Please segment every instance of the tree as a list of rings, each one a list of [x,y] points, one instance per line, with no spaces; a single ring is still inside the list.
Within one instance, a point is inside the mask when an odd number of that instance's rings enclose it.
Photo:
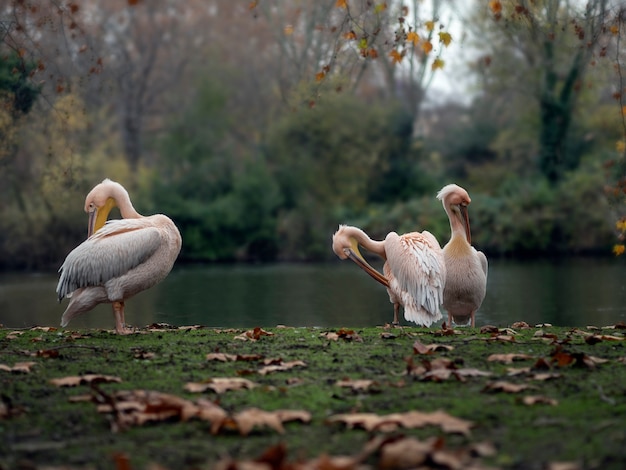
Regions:
[[[578,162],[574,152],[567,145],[577,101],[593,57],[605,55],[607,46],[603,42],[610,38],[608,24],[612,17],[609,0],[590,0],[578,3],[555,0],[534,1],[526,0],[491,0],[488,7],[493,17],[492,37],[485,33],[481,37],[482,44],[490,50],[482,63],[497,69],[498,63],[511,65],[509,58],[522,68],[523,81],[516,81],[511,85],[524,90],[537,101],[539,117],[538,152],[539,168],[548,180],[554,183],[559,182],[567,169],[575,168]]]

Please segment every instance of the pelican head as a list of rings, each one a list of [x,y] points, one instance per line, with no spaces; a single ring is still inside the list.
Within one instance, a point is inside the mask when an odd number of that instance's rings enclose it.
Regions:
[[[371,241],[367,235],[361,230],[355,227],[340,225],[337,231],[333,236],[332,241],[332,247],[334,252],[340,259],[344,260],[349,258],[376,280],[387,287],[389,286],[388,280],[368,263],[359,250],[359,243],[358,236],[362,241],[367,240]]]
[[[437,194],[437,198],[442,201],[445,210],[450,217],[452,222],[453,217],[460,222],[464,229],[466,237],[468,243],[471,244],[471,234],[469,218],[467,206],[471,203],[471,199],[466,190],[455,184],[448,184],[441,189]]]
[[[131,201],[128,193],[123,186],[107,178],[93,188],[86,197],[84,210],[89,214],[88,233],[88,237],[103,227],[107,220],[109,214],[112,209],[118,205],[118,201],[125,199]]]

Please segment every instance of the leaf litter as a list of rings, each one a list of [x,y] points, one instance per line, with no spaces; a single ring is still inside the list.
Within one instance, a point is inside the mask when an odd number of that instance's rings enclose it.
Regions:
[[[331,456],[324,453],[308,461],[299,458],[291,464],[286,459],[284,450],[280,466],[273,465],[268,468],[366,468],[377,460],[377,468],[404,468],[418,466],[444,468],[484,468],[477,458],[498,456],[491,442],[469,443],[448,449],[443,436],[421,439],[395,434],[404,430],[433,427],[469,438],[471,429],[480,428],[482,423],[456,417],[443,411],[427,412],[415,410],[385,414],[355,411],[348,413],[332,414],[328,417],[316,416],[328,426],[342,425],[347,429],[363,429],[370,434],[370,441],[355,455]],[[277,408],[269,411],[253,406],[224,408],[217,402],[203,397],[191,400],[162,392],[139,389],[108,392],[102,390],[102,385],[122,383],[120,377],[104,374],[85,374],[49,379],[49,383],[63,388],[89,385],[92,395],[75,395],[69,398],[73,402],[95,402],[98,412],[108,417],[112,431],[170,422],[209,422],[209,432],[217,436],[235,432],[246,438],[268,429],[283,435],[287,434],[286,423],[297,422],[310,426],[315,420],[315,415],[308,410]],[[611,360],[583,352],[572,347],[577,340],[590,347],[621,341],[621,335],[590,334],[574,328],[563,337],[546,331],[530,333],[532,338],[548,339],[555,347],[546,354],[494,353],[485,356],[482,365],[493,364],[486,370],[464,366],[459,358],[438,357],[455,354],[458,344],[433,343],[429,345],[414,340],[411,356],[405,358],[404,374],[407,380],[442,382],[454,377],[465,388],[469,376],[479,381],[485,377],[497,377],[483,385],[483,391],[512,393],[517,394],[538,388],[534,385],[506,382],[499,377],[514,375],[541,383],[554,379],[562,380],[569,367],[592,371]],[[226,364],[238,361],[259,362],[258,376],[265,377],[260,371],[265,367],[287,366],[285,371],[311,366],[303,361],[284,361],[278,357],[265,359],[262,353],[221,353],[215,348],[213,353],[203,354],[206,361]],[[233,389],[248,393],[260,384],[235,377],[223,377],[222,383],[216,378],[200,382],[186,382],[185,391],[199,393],[212,391],[220,395]],[[524,342],[513,328],[484,332],[487,338],[466,335],[461,331],[444,328],[440,331],[427,332],[434,337],[445,337],[457,342],[484,339],[502,344]],[[357,391],[384,391],[389,387],[408,387],[406,380],[397,382],[346,377],[333,383]],[[321,335],[331,342],[341,340],[346,344],[359,345],[366,340],[354,330],[340,329]],[[526,406],[543,405],[559,407],[559,400],[540,393],[515,398],[515,402]],[[14,404],[9,397],[1,396],[0,418],[9,419],[23,412],[25,408]],[[256,327],[242,334],[252,343],[276,334]],[[267,464],[268,454],[281,454],[270,446],[264,454],[255,461],[233,460],[240,469],[245,462]],[[160,357],[146,349],[132,347],[131,354],[137,359],[154,359]],[[496,366],[527,360],[535,361],[532,366],[516,369]],[[396,342],[415,333],[387,335],[385,341]],[[284,382],[302,384],[302,377],[288,377]],[[615,399],[604,394],[603,402],[615,404]],[[46,361],[54,357],[42,355],[37,358]],[[402,461],[408,454],[416,457],[410,461]],[[72,341],[92,336],[79,334]],[[613,360],[616,365],[625,357],[621,355]],[[402,361],[396,361],[396,367],[402,372]],[[190,384],[196,384],[197,390],[187,389]],[[186,333],[194,329],[176,329]],[[37,342],[47,341],[43,335]],[[411,454],[405,449],[415,449]]]

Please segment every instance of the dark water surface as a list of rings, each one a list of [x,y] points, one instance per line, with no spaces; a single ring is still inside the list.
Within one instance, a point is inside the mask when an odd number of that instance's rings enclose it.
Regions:
[[[391,321],[393,310],[385,290],[350,261],[324,264],[304,264],[244,265],[176,267],[166,280],[150,290],[140,294],[126,302],[126,321],[133,326],[144,326],[156,322],[184,325],[199,324],[214,327],[294,326],[357,327],[380,325]],[[622,258],[612,259],[573,259],[553,261],[514,261],[490,260],[487,296],[476,318],[476,325],[492,324],[503,326],[522,320],[532,324],[547,322],[561,326],[611,325],[626,320],[626,264]],[[56,274],[5,274],[0,274],[0,323],[9,328],[39,326],[58,326],[68,300],[59,305],[56,300]],[[70,327],[113,328],[114,321],[110,305],[102,305],[71,322]]]

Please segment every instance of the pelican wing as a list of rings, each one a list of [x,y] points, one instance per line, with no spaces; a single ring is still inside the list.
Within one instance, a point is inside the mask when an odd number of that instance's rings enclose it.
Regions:
[[[401,295],[404,301],[405,315],[409,320],[429,326],[432,321],[441,318],[439,307],[442,303],[446,276],[446,270],[444,258],[440,245],[434,236],[425,230],[423,233],[413,232],[399,236],[393,232],[387,237],[385,246],[387,254],[387,261]]]
[[[156,252],[161,243],[160,230],[146,223],[146,219],[124,219],[109,221],[97,232],[69,253],[59,271],[61,275],[56,289],[59,301],[68,296],[78,288],[103,285],[108,281],[120,276],[143,263]]]

